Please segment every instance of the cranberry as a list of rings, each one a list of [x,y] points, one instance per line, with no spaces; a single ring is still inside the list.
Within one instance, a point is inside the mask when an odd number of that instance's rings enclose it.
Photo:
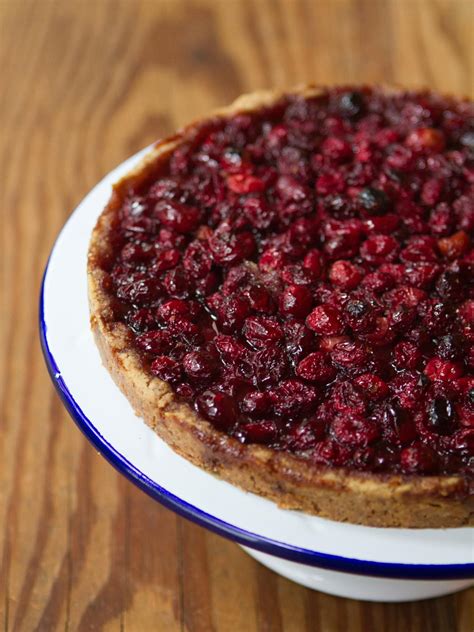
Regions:
[[[259,196],[247,197],[243,203],[243,212],[253,227],[262,230],[266,229],[271,225],[275,218],[275,214],[263,197]]]
[[[453,435],[451,441],[451,445],[454,450],[458,452],[464,453],[470,457],[474,456],[474,429],[465,429],[457,432]]]
[[[232,398],[224,393],[216,391],[206,390],[196,400],[196,408],[199,413],[219,428],[223,430],[229,429],[236,421],[237,417],[237,412]]]
[[[156,204],[154,212],[159,221],[165,226],[180,233],[187,233],[196,229],[200,220],[200,213],[198,209],[172,200],[161,200]]]
[[[265,272],[282,269],[288,262],[288,257],[282,252],[275,248],[271,248],[265,251],[264,251],[259,261],[259,266],[261,270]]]
[[[275,412],[279,415],[291,417],[310,413],[314,408],[317,401],[318,394],[314,387],[303,384],[300,380],[292,379],[283,382],[275,389],[271,392],[271,396]]]
[[[242,399],[240,403],[240,409],[242,413],[254,418],[258,418],[267,415],[271,408],[271,400],[267,392],[254,390],[248,392]]]
[[[156,323],[151,310],[146,308],[142,308],[137,310],[130,313],[127,318],[127,322],[129,326],[137,333],[141,333],[146,331],[155,327]]]
[[[245,194],[264,191],[265,185],[263,180],[250,174],[244,172],[228,176],[227,181],[227,185],[232,192],[239,194]]]
[[[347,141],[337,137],[328,137],[323,142],[321,146],[321,150],[323,154],[336,162],[343,162],[352,157],[352,149],[351,144]]]
[[[329,275],[331,283],[339,287],[343,290],[348,291],[355,289],[359,284],[363,276],[361,271],[357,266],[350,262],[342,260],[334,262],[330,270]]]
[[[332,381],[336,374],[334,367],[331,364],[327,355],[321,351],[317,351],[310,354],[301,361],[299,363],[296,370],[296,374],[300,377],[308,381],[326,383]]]
[[[202,241],[196,240],[189,244],[184,254],[183,263],[184,268],[191,277],[199,278],[203,278],[210,272],[212,264],[212,259],[209,250]]]
[[[264,348],[268,346],[273,346],[283,338],[283,331],[277,320],[268,317],[258,316],[246,318],[243,329],[243,333],[248,342],[254,347],[258,349]]]
[[[394,257],[398,245],[396,240],[393,237],[385,235],[373,235],[364,242],[361,248],[360,255],[366,260],[371,263],[379,264]]]
[[[400,342],[395,346],[393,357],[393,364],[399,369],[416,369],[421,361],[422,354],[418,346],[410,342]]]
[[[460,335],[455,333],[453,334],[447,334],[443,336],[438,340],[437,349],[438,356],[446,360],[454,360],[459,359],[462,352],[463,342],[463,337]]]
[[[156,355],[164,353],[170,348],[171,340],[169,332],[162,330],[153,330],[139,335],[136,339],[137,346],[142,350]]]
[[[431,448],[420,443],[418,443],[408,447],[404,448],[401,453],[401,466],[404,472],[412,474],[413,473],[430,473],[434,471],[436,467],[436,457],[434,452]]]
[[[168,323],[172,317],[187,316],[190,314],[190,306],[188,302],[178,299],[172,299],[163,303],[157,310],[157,317],[165,323]]]
[[[339,442],[353,446],[365,446],[376,440],[379,436],[380,432],[375,422],[360,416],[354,415],[337,415],[331,425],[331,431],[333,435]]]
[[[248,422],[241,425],[241,431],[246,440],[256,443],[269,444],[276,439],[278,431],[277,427],[274,421],[270,420],[264,420],[256,422]]]
[[[317,250],[310,250],[306,255],[303,262],[303,267],[310,272],[313,279],[317,279],[320,275],[322,268],[322,258],[321,253]]]
[[[222,331],[231,333],[242,328],[243,325],[246,318],[250,312],[250,305],[248,300],[244,296],[240,296],[236,296],[226,298],[217,311],[217,321]]]
[[[303,318],[307,315],[311,308],[312,302],[312,295],[310,291],[304,287],[299,285],[289,285],[280,297],[279,304],[280,312],[285,315],[294,316],[298,318]]]
[[[121,252],[121,259],[126,262],[140,263],[149,261],[152,257],[154,253],[154,250],[150,243],[144,242],[139,243],[133,242],[128,242],[123,248]]]
[[[255,385],[260,386],[271,384],[276,384],[288,374],[288,361],[286,356],[279,347],[264,348],[254,354],[251,360]]]
[[[212,256],[216,264],[221,265],[233,265],[251,256],[255,249],[255,242],[252,234],[248,232],[244,232],[237,234],[232,232],[225,227],[216,230],[214,234],[209,241],[209,245]]]
[[[190,291],[190,281],[185,271],[181,267],[176,267],[165,275],[164,283],[166,290],[171,297],[178,298],[188,298]]]
[[[366,409],[366,403],[364,397],[351,381],[341,381],[343,382],[338,382],[331,388],[331,399],[336,410],[342,413],[348,413],[363,414]]]
[[[313,310],[306,319],[307,326],[318,334],[331,335],[337,335],[343,333],[344,329],[344,325],[341,319],[340,314],[335,308],[328,305],[320,305]]]
[[[370,373],[366,373],[355,378],[354,382],[361,391],[368,399],[375,400],[380,400],[386,397],[389,392],[386,382],[376,375]]]
[[[347,301],[344,305],[344,310],[343,315],[346,322],[353,331],[359,334],[365,333],[373,331],[376,323],[377,312],[369,302],[362,299],[354,298]]]
[[[185,355],[183,359],[183,368],[187,375],[192,379],[203,380],[209,379],[215,372],[216,366],[215,359],[210,355],[201,351],[194,351]]]
[[[430,359],[426,365],[424,371],[427,376],[432,380],[439,380],[444,381],[454,379],[460,377],[462,374],[462,367],[458,364],[435,357]]]
[[[181,379],[181,367],[179,363],[171,358],[166,356],[158,356],[152,361],[150,368],[151,372],[159,378],[167,382],[175,382]]]
[[[118,298],[138,306],[150,305],[160,296],[161,290],[160,284],[156,280],[150,279],[141,279],[124,285],[118,288],[117,293]]]

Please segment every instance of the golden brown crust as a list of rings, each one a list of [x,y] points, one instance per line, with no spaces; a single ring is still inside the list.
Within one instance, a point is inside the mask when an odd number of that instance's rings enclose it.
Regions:
[[[137,414],[179,454],[195,464],[244,489],[269,498],[285,508],[296,509],[335,520],[381,527],[406,527],[431,528],[463,526],[474,523],[474,500],[469,493],[468,482],[459,476],[410,476],[369,474],[317,467],[296,456],[257,445],[242,445],[235,439],[217,430],[186,404],[179,402],[168,385],[145,371],[139,356],[130,343],[130,334],[125,325],[114,321],[110,296],[103,288],[105,273],[99,264],[111,253],[110,236],[116,212],[126,191],[145,180],[159,161],[163,160],[193,132],[194,123],[170,138],[158,143],[137,167],[115,185],[111,199],[98,221],[91,238],[88,263],[89,298],[93,333],[104,363],[119,387],[129,400]],[[284,95],[271,90],[242,96],[230,106],[216,112],[213,116],[230,116],[238,112],[255,110],[275,102]],[[300,94],[317,95],[321,90],[308,86],[294,91]]]

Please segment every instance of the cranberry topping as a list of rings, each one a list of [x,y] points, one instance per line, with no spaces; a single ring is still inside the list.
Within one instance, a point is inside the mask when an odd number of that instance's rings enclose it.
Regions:
[[[147,371],[168,383],[179,398],[189,403],[215,427],[245,443],[257,443],[296,454],[319,465],[406,474],[472,473],[474,454],[474,110],[470,102],[455,102],[429,92],[388,94],[374,88],[336,88],[315,97],[290,96],[258,112],[209,121],[196,128],[168,160],[161,161],[145,183],[127,193],[111,235],[112,254],[102,264],[107,273],[103,288],[111,294],[115,318],[124,322]]]

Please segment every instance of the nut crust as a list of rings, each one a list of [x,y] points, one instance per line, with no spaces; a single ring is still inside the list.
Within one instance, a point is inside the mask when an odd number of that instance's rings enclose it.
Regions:
[[[157,143],[136,168],[114,186],[110,201],[98,220],[90,241],[88,261],[88,280],[91,326],[104,364],[139,416],[179,454],[198,466],[243,489],[269,498],[284,508],[298,510],[334,520],[379,527],[434,528],[456,527],[474,524],[474,498],[470,492],[468,480],[460,476],[412,476],[375,474],[318,467],[294,455],[257,445],[243,445],[233,438],[217,430],[186,404],[178,401],[169,385],[144,371],[140,357],[133,347],[129,331],[125,325],[114,320],[110,295],[103,288],[105,272],[99,263],[113,253],[110,239],[117,213],[126,192],[145,181],[161,161],[166,161],[172,151],[192,134],[198,123],[193,123],[171,137]],[[240,112],[256,110],[273,103],[282,97],[283,93],[272,91],[260,91],[239,97],[233,104],[214,113],[213,117],[228,117]],[[317,95],[322,90],[306,85],[291,92],[307,96]]]

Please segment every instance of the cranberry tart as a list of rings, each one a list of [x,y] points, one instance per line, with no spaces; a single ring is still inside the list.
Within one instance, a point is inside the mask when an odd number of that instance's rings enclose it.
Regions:
[[[474,417],[474,111],[472,103],[427,92],[408,92],[369,87],[319,89],[308,87],[286,94],[259,92],[239,98],[233,105],[157,144],[135,170],[115,185],[111,199],[99,219],[90,242],[88,272],[92,328],[105,365],[138,414],[180,455],[226,480],[290,508],[340,521],[387,527],[455,527],[473,523]]]

